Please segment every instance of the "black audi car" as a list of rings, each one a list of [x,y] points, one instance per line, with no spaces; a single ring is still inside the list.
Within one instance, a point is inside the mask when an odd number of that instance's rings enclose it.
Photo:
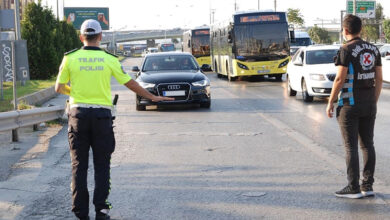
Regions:
[[[199,67],[194,57],[190,53],[174,52],[165,52],[163,53],[146,54],[140,70],[136,65],[132,70],[137,73],[136,81],[144,88],[155,95],[171,97],[175,98],[175,101],[167,101],[156,103],[137,95],[136,100],[136,110],[140,111],[145,110],[147,105],[159,105],[182,104],[190,103],[191,104],[200,104],[200,107],[206,108],[210,108],[211,103],[210,88],[210,80],[203,74],[203,70]]]

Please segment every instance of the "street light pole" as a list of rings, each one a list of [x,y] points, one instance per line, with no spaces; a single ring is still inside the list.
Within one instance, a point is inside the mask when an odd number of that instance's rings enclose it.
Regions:
[[[277,5],[277,0],[274,0],[274,9],[276,13]]]
[[[57,0],[57,20],[59,20],[59,0]]]
[[[340,32],[339,39],[341,45],[343,42],[343,17],[344,19],[343,13],[347,11],[344,10],[341,10],[340,13],[341,17],[340,18],[340,27],[341,25],[340,30]]]
[[[356,0],[353,0],[353,15],[356,15],[356,7],[357,5]]]
[[[258,10],[260,10],[260,0],[258,0]]]
[[[15,30],[16,40],[20,40],[21,39],[20,26],[20,7],[19,0],[15,0],[14,2],[15,6]]]

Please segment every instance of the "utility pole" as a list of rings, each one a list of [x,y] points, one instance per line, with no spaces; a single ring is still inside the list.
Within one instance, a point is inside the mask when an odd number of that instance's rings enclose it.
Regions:
[[[276,13],[277,5],[277,0],[274,0],[274,9]]]
[[[345,10],[341,10],[340,13],[341,17],[340,18],[340,30],[339,41],[341,45],[343,42],[343,17],[344,19],[343,13],[345,12],[346,14],[346,11]]]
[[[237,9],[237,1],[235,0],[234,6],[234,10],[236,13]]]
[[[57,20],[59,20],[59,0],[57,0]]]
[[[19,0],[15,0],[14,2],[15,6],[14,17],[15,15],[15,31],[16,41],[11,42],[12,54],[12,60],[13,80],[13,88],[14,106],[14,110],[16,111],[18,107],[17,99],[16,84],[16,79],[17,75],[16,66],[15,61],[16,63],[16,57],[15,42],[21,39],[20,26],[20,11]],[[13,128],[12,133],[12,142],[16,142],[19,141],[18,134],[18,130]]]
[[[16,86],[16,68],[15,61],[16,63],[15,48],[15,41],[12,41],[11,43],[12,59],[12,63],[13,81],[13,86],[14,110],[16,111],[18,107],[17,97]],[[19,140],[18,135],[18,131],[17,129],[13,129],[12,132],[12,142],[18,142]],[[18,0],[14,1],[17,2]]]
[[[353,0],[353,15],[356,15],[356,9],[357,5],[356,0]]]
[[[258,9],[260,12],[260,0],[258,0]]]
[[[20,9],[19,0],[14,0],[15,8],[15,30],[16,40],[20,40],[21,39],[20,26]]]

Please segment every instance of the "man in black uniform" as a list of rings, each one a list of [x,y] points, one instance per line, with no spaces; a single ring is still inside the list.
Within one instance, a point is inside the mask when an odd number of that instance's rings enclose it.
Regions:
[[[362,23],[359,17],[352,15],[347,15],[343,22],[343,34],[347,41],[340,49],[336,61],[338,70],[327,108],[327,113],[328,117],[333,117],[333,104],[339,94],[338,98],[337,117],[345,145],[348,183],[346,187],[334,194],[338,197],[351,198],[358,198],[374,195],[373,187],[376,155],[373,142],[375,121],[377,108],[377,103],[382,87],[382,76],[381,57],[379,51],[376,46],[364,41],[360,37]],[[364,163],[362,184],[359,185],[360,172],[359,169],[358,140],[360,140]]]

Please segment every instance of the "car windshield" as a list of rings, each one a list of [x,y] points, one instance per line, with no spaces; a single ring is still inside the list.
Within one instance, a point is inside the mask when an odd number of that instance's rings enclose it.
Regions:
[[[337,54],[338,50],[336,49],[329,49],[327,50],[321,50],[307,51],[306,58],[306,64],[310,65],[315,64],[325,64],[334,63],[334,58]]]
[[[159,71],[163,71],[172,70],[176,71],[191,70],[197,70],[199,69],[195,59],[194,60],[192,56],[185,55],[187,56],[179,55],[169,55],[165,56],[157,56],[147,57],[143,66],[143,72],[154,71],[154,72]]]

